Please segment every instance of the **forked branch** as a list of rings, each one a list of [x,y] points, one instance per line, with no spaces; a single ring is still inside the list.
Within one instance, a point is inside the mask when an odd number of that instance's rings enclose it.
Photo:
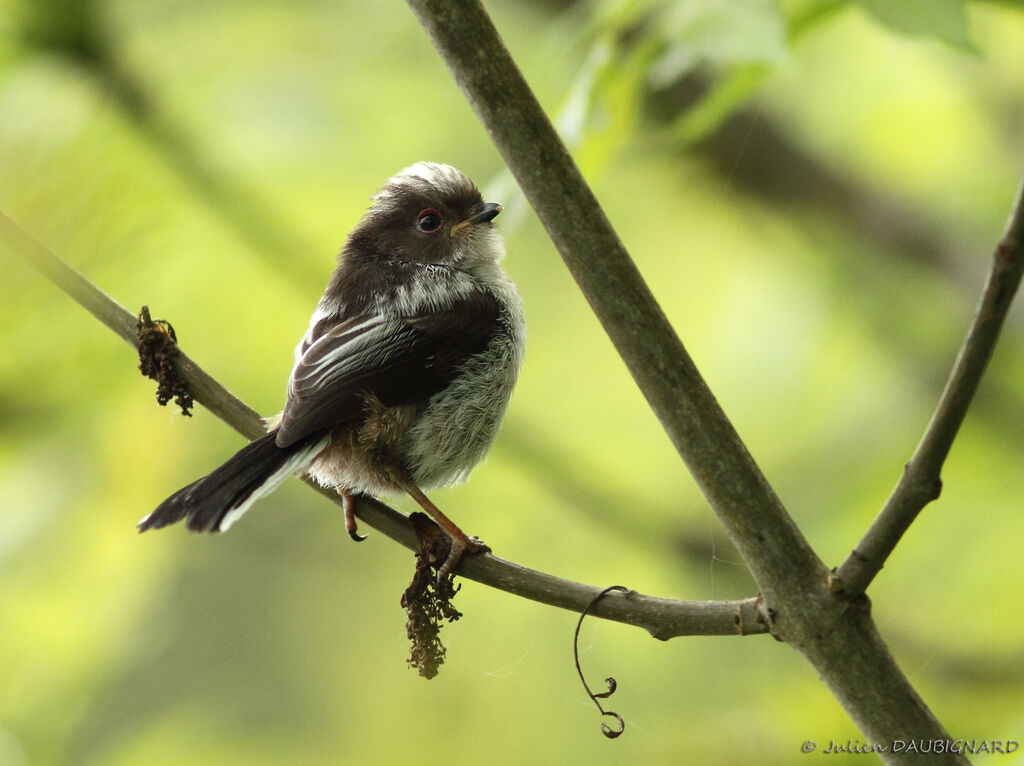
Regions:
[[[511,57],[479,0],[407,0],[506,162],[619,353],[762,589],[773,634],[794,645],[812,664],[867,737],[880,744],[903,737],[945,741],[949,736],[902,674],[871,621],[866,598],[843,602],[827,585],[825,567],[789,517],[698,372]],[[913,759],[889,749],[882,757],[893,764]],[[935,762],[964,763],[963,755],[950,752]]]

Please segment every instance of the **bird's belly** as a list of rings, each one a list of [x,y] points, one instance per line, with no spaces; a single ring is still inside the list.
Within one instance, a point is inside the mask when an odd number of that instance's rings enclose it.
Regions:
[[[472,469],[483,459],[495,438],[507,407],[518,372],[518,360],[505,353],[506,344],[493,344],[488,351],[468,361],[458,377],[446,388],[431,398],[420,417],[413,423],[403,438],[401,447],[406,465],[417,484],[422,488],[455,484],[467,479]]]
[[[498,431],[514,385],[517,368],[482,359],[470,359],[460,376],[421,407],[398,406],[371,411],[361,423],[336,429],[331,443],[309,466],[308,473],[322,485],[340,488],[349,492],[374,494],[398,492],[400,488],[388,477],[387,465],[398,465],[422,491],[463,481],[486,454]]]

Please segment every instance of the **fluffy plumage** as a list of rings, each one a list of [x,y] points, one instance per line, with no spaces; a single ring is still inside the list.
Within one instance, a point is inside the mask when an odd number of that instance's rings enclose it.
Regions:
[[[218,469],[175,493],[139,523],[140,530],[162,527],[183,519],[195,531],[222,531],[290,474],[302,470],[345,495],[406,490],[420,501],[464,549],[470,541],[418,491],[463,480],[486,453],[496,435],[518,374],[525,345],[525,326],[519,293],[500,265],[505,251],[491,221],[501,208],[484,202],[469,178],[450,166],[421,162],[402,171],[387,182],[342,249],[336,269],[297,348],[283,413],[268,422],[268,435],[248,445]]]

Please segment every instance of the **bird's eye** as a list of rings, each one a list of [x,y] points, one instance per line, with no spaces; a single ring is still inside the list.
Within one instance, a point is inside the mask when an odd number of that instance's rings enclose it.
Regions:
[[[418,215],[416,225],[418,230],[423,233],[428,234],[436,233],[444,225],[444,215],[439,211],[433,208],[429,208],[424,210]]]

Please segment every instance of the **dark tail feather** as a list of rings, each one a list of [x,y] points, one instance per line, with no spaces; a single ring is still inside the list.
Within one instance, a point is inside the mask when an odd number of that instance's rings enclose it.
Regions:
[[[285,448],[278,447],[275,442],[276,433],[272,432],[252,442],[211,473],[176,492],[137,524],[140,531],[164,527],[184,519],[188,528],[193,531],[206,532],[226,531],[256,500],[270,492],[288,476],[305,467],[328,443],[329,435],[316,434]]]

